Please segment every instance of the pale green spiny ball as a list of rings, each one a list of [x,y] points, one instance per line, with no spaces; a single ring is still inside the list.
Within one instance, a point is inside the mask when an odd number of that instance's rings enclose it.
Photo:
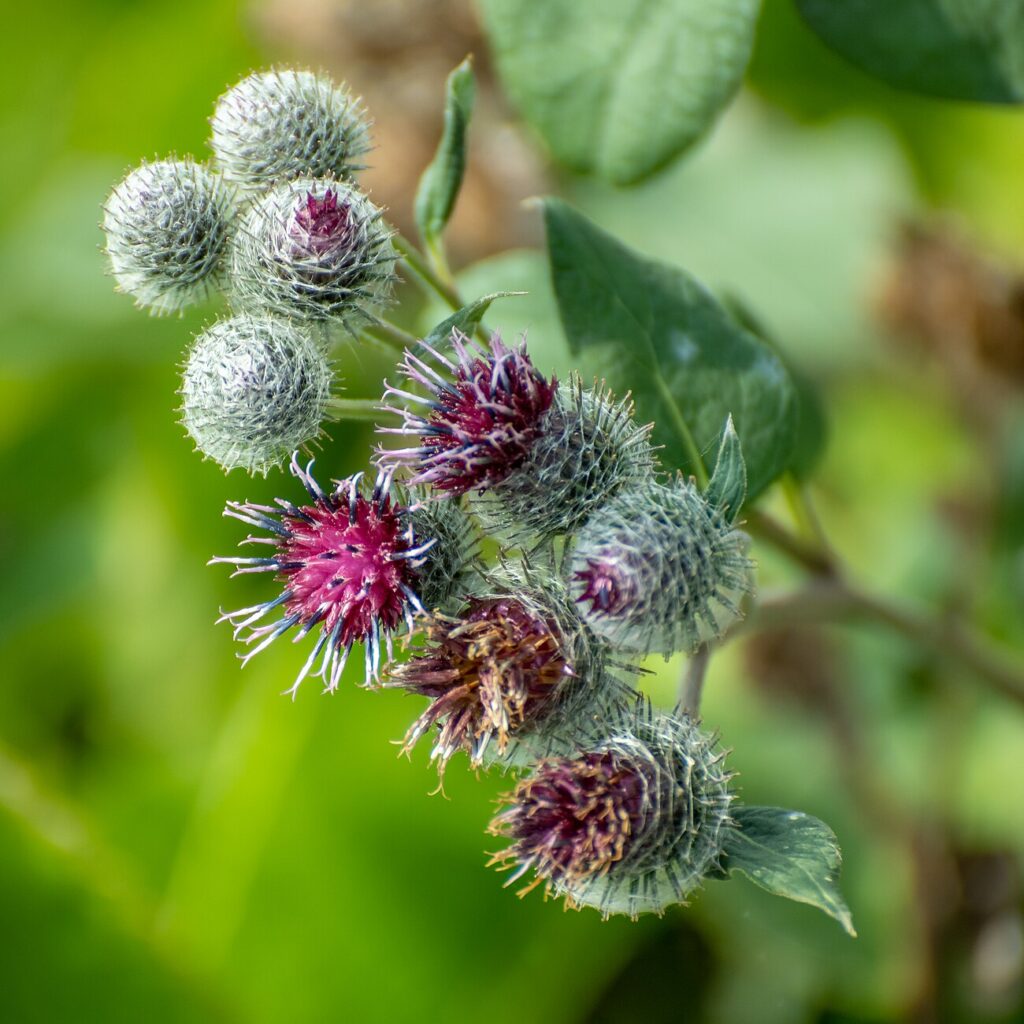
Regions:
[[[130,172],[114,189],[104,205],[103,229],[106,237],[106,251],[118,288],[134,297],[138,304],[157,314],[171,313],[203,301],[220,287],[234,217],[231,191],[218,173],[189,159],[146,163]]]
[[[247,194],[255,194],[279,182],[305,177],[333,177],[347,180],[361,168],[360,158],[370,149],[369,125],[358,99],[323,75],[304,70],[281,69],[252,74],[227,91],[218,101],[212,120],[211,148],[225,176]]]
[[[255,201],[244,213],[231,252],[231,302],[239,309],[316,322],[336,321],[351,329],[375,318],[374,309],[388,302],[394,279],[395,252],[390,241],[391,233],[377,207],[357,189],[334,179],[302,179],[279,185]]]
[[[217,322],[197,338],[188,356],[182,383],[182,421],[200,451],[227,470],[242,468],[253,475],[285,462],[293,451],[309,444],[319,435],[331,392],[332,371],[321,348],[305,331],[290,322],[274,318],[240,315]]]
[[[741,613],[740,601],[753,590],[753,564],[746,556],[749,539],[733,527],[720,510],[709,504],[693,484],[679,477],[667,483],[653,483],[623,492],[600,508],[578,533],[572,552],[569,573],[571,590],[589,627],[616,649],[642,654],[693,651],[703,642],[720,636]]]

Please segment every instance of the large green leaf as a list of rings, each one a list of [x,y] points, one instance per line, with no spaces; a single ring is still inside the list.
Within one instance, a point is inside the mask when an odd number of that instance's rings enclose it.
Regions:
[[[428,244],[433,243],[441,234],[451,214],[461,186],[466,164],[466,136],[475,97],[475,84],[470,61],[468,57],[450,73],[447,82],[443,133],[434,158],[422,175],[415,199],[415,216],[421,235]]]
[[[595,174],[618,184],[634,184],[658,170],[699,139],[738,86],[749,59],[761,0],[543,0],[480,0],[488,33],[504,87],[527,121],[539,132],[557,160],[576,171]]]
[[[838,888],[841,855],[835,835],[830,828],[818,819],[800,812],[771,807],[741,806],[731,812],[738,827],[727,834],[724,867],[728,872],[739,871],[756,884],[774,894],[817,907],[837,920],[852,938],[856,936],[850,912]]]
[[[808,25],[833,49],[864,70],[899,88],[947,98],[1012,104],[1024,100],[1024,0],[797,0],[797,6]]]
[[[704,287],[682,270],[643,257],[621,244],[559,199],[547,199],[544,206],[552,280],[565,332],[571,348],[583,358],[588,371],[603,375],[617,391],[632,390],[640,419],[655,422],[654,441],[664,446],[663,461],[707,479],[705,459],[717,450],[724,425],[731,414],[742,445],[747,474],[747,497],[752,499],[788,467],[795,440],[798,407],[792,382],[778,354],[729,315]]]

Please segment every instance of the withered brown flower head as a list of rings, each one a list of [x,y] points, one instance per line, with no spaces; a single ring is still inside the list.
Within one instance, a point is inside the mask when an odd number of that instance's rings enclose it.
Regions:
[[[463,618],[437,617],[427,628],[428,649],[394,671],[389,684],[431,698],[431,704],[409,729],[402,749],[408,752],[435,723],[441,728],[430,757],[438,761],[441,771],[454,752],[465,750],[474,766],[479,766],[492,742],[502,754],[518,730],[544,714],[552,704],[562,683],[576,673],[557,623],[512,597],[472,599]]]

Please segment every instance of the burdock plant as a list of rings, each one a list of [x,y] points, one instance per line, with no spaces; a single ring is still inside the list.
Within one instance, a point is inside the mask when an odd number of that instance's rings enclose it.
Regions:
[[[508,842],[494,862],[570,905],[634,917],[685,902],[706,882],[741,872],[772,892],[814,904],[853,930],[837,885],[839,850],[828,826],[799,812],[745,805],[716,735],[699,718],[708,661],[742,624],[771,621],[755,597],[751,536],[766,538],[809,570],[837,597],[900,628],[914,625],[849,588],[803,501],[795,475],[803,400],[777,352],[689,276],[630,251],[557,199],[542,203],[553,287],[566,338],[584,370],[535,364],[526,333],[502,336],[481,323],[496,295],[464,303],[446,259],[443,234],[461,185],[474,80],[466,63],[449,80],[444,136],[415,201],[423,248],[398,235],[355,181],[369,143],[366,115],[345,87],[303,70],[253,74],[223,95],[213,116],[213,166],[182,160],[143,165],[116,187],[105,207],[106,252],[119,287],[150,308],[163,313],[222,293],[232,311],[203,330],[186,357],[181,388],[183,423],[200,451],[226,469],[262,474],[291,465],[274,502],[230,501],[224,513],[249,527],[244,554],[212,559],[266,581],[259,602],[223,613],[248,660],[279,638],[307,639],[289,694],[311,676],[335,693],[354,651],[362,650],[362,683],[419,701],[401,749],[425,747],[440,773],[460,754],[473,770],[507,772],[511,787],[490,829]],[[325,425],[345,418],[377,421],[376,470],[321,485],[312,473],[311,448],[330,466],[341,459]],[[351,399],[336,394],[337,344],[392,345],[396,367],[372,393]],[[386,319],[399,274],[449,303],[453,314],[418,337]],[[685,656],[677,708],[656,712],[637,691],[652,655]],[[775,480],[783,480],[807,534],[799,537],[752,506]]]

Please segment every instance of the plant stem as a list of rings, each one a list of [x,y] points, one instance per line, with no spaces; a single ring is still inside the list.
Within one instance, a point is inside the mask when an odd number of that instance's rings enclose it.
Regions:
[[[347,421],[372,422],[379,418],[381,412],[378,401],[367,399],[348,399],[335,397],[328,400],[327,413],[333,421]]]
[[[387,321],[379,320],[364,328],[365,333],[372,335],[376,339],[382,341],[392,349],[401,353],[418,345],[419,339],[414,335]]]
[[[454,310],[460,309],[463,304],[455,288],[441,279],[416,247],[400,234],[395,234],[392,240],[406,265],[413,275],[432,290]]]
[[[745,525],[749,532],[768,542],[816,575],[830,578],[840,576],[840,566],[831,550],[809,542],[794,534],[768,514],[756,509],[750,509],[745,514]]]
[[[872,622],[882,625],[912,641],[924,650],[939,653],[969,671],[992,690],[1024,706],[1024,666],[954,618],[932,616],[922,610],[852,586],[837,577],[817,579],[804,589],[788,594],[764,599],[757,604],[745,628],[761,630],[813,623],[845,623]]]
[[[403,261],[416,279],[438,295],[454,312],[464,307],[465,303],[447,266],[447,262],[443,259],[443,267],[447,271],[448,281],[444,280],[431,265],[429,260],[411,243],[397,232],[392,240],[396,248],[401,253]],[[481,322],[476,328],[475,333],[484,342],[489,342],[489,333]]]
[[[701,700],[708,666],[710,661],[711,649],[709,644],[705,643],[688,659],[685,672],[680,682],[678,706],[692,719],[698,719]]]

